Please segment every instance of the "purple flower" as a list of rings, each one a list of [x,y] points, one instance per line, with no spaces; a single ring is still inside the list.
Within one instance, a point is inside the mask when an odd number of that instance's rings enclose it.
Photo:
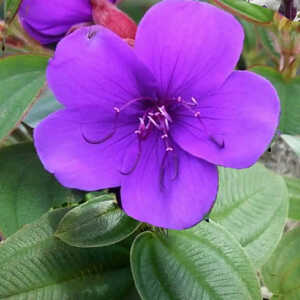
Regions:
[[[99,26],[83,28],[68,36],[59,43],[54,57],[50,62],[47,73],[48,83],[58,99],[66,108],[49,116],[35,129],[34,136],[36,149],[46,169],[55,175],[64,186],[85,190],[92,190],[121,186],[121,204],[126,213],[136,219],[161,227],[177,229],[187,228],[199,222],[210,210],[216,197],[218,186],[217,165],[234,168],[244,168],[254,164],[270,142],[277,126],[280,108],[277,95],[271,84],[262,77],[246,71],[233,71],[242,49],[243,33],[241,26],[230,14],[208,4],[190,0],[166,0],[152,7],[146,14],[139,25],[134,50],[109,30]]]
[[[92,12],[92,5],[90,0],[23,0],[19,10],[19,17],[25,29],[29,35],[38,41],[43,44],[47,44],[59,41],[73,25],[84,23],[88,23],[93,21]],[[110,2],[115,3],[115,0],[109,0]]]

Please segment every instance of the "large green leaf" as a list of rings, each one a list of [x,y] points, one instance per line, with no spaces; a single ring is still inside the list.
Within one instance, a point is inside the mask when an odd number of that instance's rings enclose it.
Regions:
[[[67,209],[59,209],[46,214],[33,224],[26,226],[14,235],[7,239],[0,247],[0,299],[37,299],[41,300],[56,299],[92,299],[117,299],[124,299],[126,295],[133,286],[129,264],[129,249],[119,244],[108,247],[89,249],[78,248],[69,246],[57,239],[53,235],[57,225],[65,213]]]
[[[97,197],[73,209],[65,215],[58,227],[57,231],[55,235],[62,240],[70,245],[80,247],[96,247],[105,246],[116,243],[124,239],[134,232],[139,227],[140,223],[126,215],[119,207],[115,198],[112,194]]]
[[[38,98],[38,100],[32,108],[26,117],[24,121],[25,123],[34,128],[35,127],[39,124],[41,120],[42,120],[50,114],[64,107],[55,99],[55,98],[53,94],[49,88],[46,88],[41,94]]]
[[[293,178],[285,177],[285,181],[287,185],[288,189],[289,199],[289,218],[297,220],[300,220],[300,179],[298,178]]]
[[[295,136],[282,134],[281,136],[283,140],[287,143],[298,156],[300,156],[300,136]]]
[[[299,253],[300,245],[300,227],[299,227],[287,233],[282,240],[270,259],[264,267],[263,266],[262,273],[264,282],[269,289],[274,295],[271,299],[286,300],[300,300],[300,286],[299,282],[300,278],[300,257]]]
[[[248,1],[242,0],[211,0],[215,3],[222,8],[237,16],[238,16],[248,21],[258,24],[271,24],[273,20],[274,12],[274,11],[268,9],[258,5],[249,3]]]
[[[221,300],[249,300],[260,299],[260,291],[255,272],[247,256],[237,241],[229,233],[213,222],[208,223],[204,221],[191,229],[183,231],[169,231],[167,236],[150,232],[145,232],[139,235],[134,242],[131,251],[131,266],[137,289],[144,300],[198,300],[202,299]]]
[[[32,144],[21,144],[1,149],[0,154],[0,230],[6,237],[14,233],[24,225],[32,222],[46,212],[53,206],[58,206],[64,203],[73,202],[75,197],[71,190],[66,189],[59,184],[51,174],[45,171],[35,152]]]
[[[223,226],[234,235],[244,248],[257,267],[259,267],[269,258],[279,241],[283,230],[288,211],[288,195],[285,183],[281,176],[275,174],[269,171],[259,164],[247,169],[238,170],[219,168],[219,173],[220,179],[218,196],[210,216],[215,221]]]
[[[253,71],[263,76],[267,79],[273,84],[276,89],[280,99],[281,103],[281,111],[280,124],[279,128],[281,133],[290,134],[300,134],[300,77],[298,77],[288,81],[286,81],[280,73],[273,69],[268,67],[258,66],[251,69]]]
[[[16,14],[21,2],[21,0],[4,0],[4,13],[5,21],[7,22],[11,22]]]
[[[0,142],[11,132],[24,117],[26,113],[34,102],[34,101],[44,84],[45,80],[45,69],[49,58],[44,56],[24,55],[19,55],[17,56],[11,56],[0,59]]]

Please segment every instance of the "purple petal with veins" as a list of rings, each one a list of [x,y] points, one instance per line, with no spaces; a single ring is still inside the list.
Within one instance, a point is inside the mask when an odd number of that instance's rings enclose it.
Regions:
[[[217,165],[240,168],[253,165],[268,146],[276,130],[280,111],[278,96],[270,83],[261,77],[249,72],[235,72],[234,68],[241,52],[243,41],[243,32],[239,23],[229,14],[209,4],[191,0],[165,0],[154,6],[146,13],[139,26],[135,45],[133,49],[112,32],[100,26],[79,29],[62,40],[58,45],[54,58],[50,61],[47,72],[48,83],[59,101],[64,105],[65,109],[49,116],[34,130],[34,142],[39,156],[46,169],[54,174],[64,186],[85,190],[93,190],[121,186],[121,206],[127,214],[135,219],[165,228],[180,229],[188,228],[201,221],[214,204],[218,187]]]

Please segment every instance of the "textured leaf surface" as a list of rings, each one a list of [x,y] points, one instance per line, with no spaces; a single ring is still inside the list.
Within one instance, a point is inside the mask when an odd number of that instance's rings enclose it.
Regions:
[[[23,118],[33,103],[36,97],[43,86],[45,81],[45,70],[49,58],[44,56],[24,55],[20,55],[16,56],[10,56],[0,59],[0,142],[8,135]]]
[[[171,231],[165,236],[149,232],[144,232],[137,237],[131,249],[131,264],[136,286],[143,299],[156,300],[235,300],[260,299],[260,292],[256,276],[252,266],[244,251],[232,235],[213,222],[209,223],[204,221],[189,230],[181,231]]]
[[[271,24],[271,23],[273,19],[274,12],[273,11],[258,5],[252,4],[247,1],[241,0],[213,0],[217,5],[228,11],[233,14],[242,18],[248,21],[261,24]]]
[[[52,236],[56,227],[67,210],[59,209],[45,215],[33,224],[28,225],[5,241],[0,248],[0,299],[39,299],[43,300],[54,299],[117,299],[124,299],[133,285],[129,265],[129,250],[120,244],[96,249],[83,249],[69,246]]]
[[[124,239],[134,232],[139,227],[140,223],[126,215],[119,207],[115,198],[111,193],[110,195],[99,196],[73,209],[65,215],[59,225],[55,235],[62,240],[70,245],[81,247],[97,247],[104,246],[116,243]]]
[[[293,178],[285,177],[285,181],[287,185],[288,189],[289,201],[289,218],[297,220],[300,220],[300,179],[298,178]]]
[[[300,227],[299,227],[287,233],[282,240],[270,259],[264,267],[263,266],[262,273],[264,282],[269,289],[274,295],[271,299],[286,300],[300,300],[300,286],[299,282],[300,274],[300,257],[299,253],[300,245]]]
[[[279,128],[281,133],[294,135],[295,134],[300,134],[300,77],[296,77],[295,79],[289,81],[285,81],[281,74],[275,70],[268,67],[259,66],[257,67],[251,68],[251,70],[263,76],[267,79],[273,84],[276,89],[280,99],[281,105],[281,111],[280,124]]]
[[[217,200],[209,217],[223,226],[232,233],[245,249],[248,254],[258,268],[268,259],[278,243],[283,230],[288,211],[288,195],[286,186],[282,177],[270,172],[259,163],[248,169],[239,170],[219,168],[219,190]]]
[[[42,120],[48,116],[50,114],[64,107],[55,99],[54,94],[50,91],[49,87],[43,91],[38,99],[38,100],[34,105],[26,117],[24,121],[27,124],[33,128],[35,128],[40,122]]]
[[[21,144],[4,148],[0,152],[0,229],[6,237],[14,233],[24,225],[30,223],[38,218],[53,206],[58,206],[63,203],[72,202],[76,199],[71,190],[66,189],[59,184],[51,174],[45,171],[38,158],[35,152],[32,144]]]

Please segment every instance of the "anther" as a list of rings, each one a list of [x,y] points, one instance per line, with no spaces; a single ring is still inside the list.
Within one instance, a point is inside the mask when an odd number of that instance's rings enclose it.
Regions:
[[[164,121],[166,129],[169,130],[169,124],[168,119],[165,119]]]
[[[117,107],[112,108],[118,113],[120,113],[120,109]]]
[[[158,109],[164,117],[170,121],[171,123],[172,121],[172,120],[170,116],[166,110],[164,105],[160,107],[158,107]]]
[[[137,134],[141,134],[141,131],[139,130],[135,130],[134,133]]]
[[[163,139],[164,139],[168,138],[168,134],[164,134],[160,137]]]
[[[197,105],[198,103],[198,101],[193,97],[191,97],[191,102],[192,100],[193,104]]]
[[[160,128],[158,124],[156,122],[152,117],[148,115],[149,116],[147,116],[151,123],[155,124],[153,125],[155,126],[159,129]]]
[[[170,152],[174,150],[172,147],[167,147],[166,150],[168,152]]]
[[[198,111],[196,112],[195,112],[194,116],[197,117],[201,116],[200,115],[200,112]]]
[[[181,102],[182,101],[182,97],[180,95],[177,99],[178,102]]]

